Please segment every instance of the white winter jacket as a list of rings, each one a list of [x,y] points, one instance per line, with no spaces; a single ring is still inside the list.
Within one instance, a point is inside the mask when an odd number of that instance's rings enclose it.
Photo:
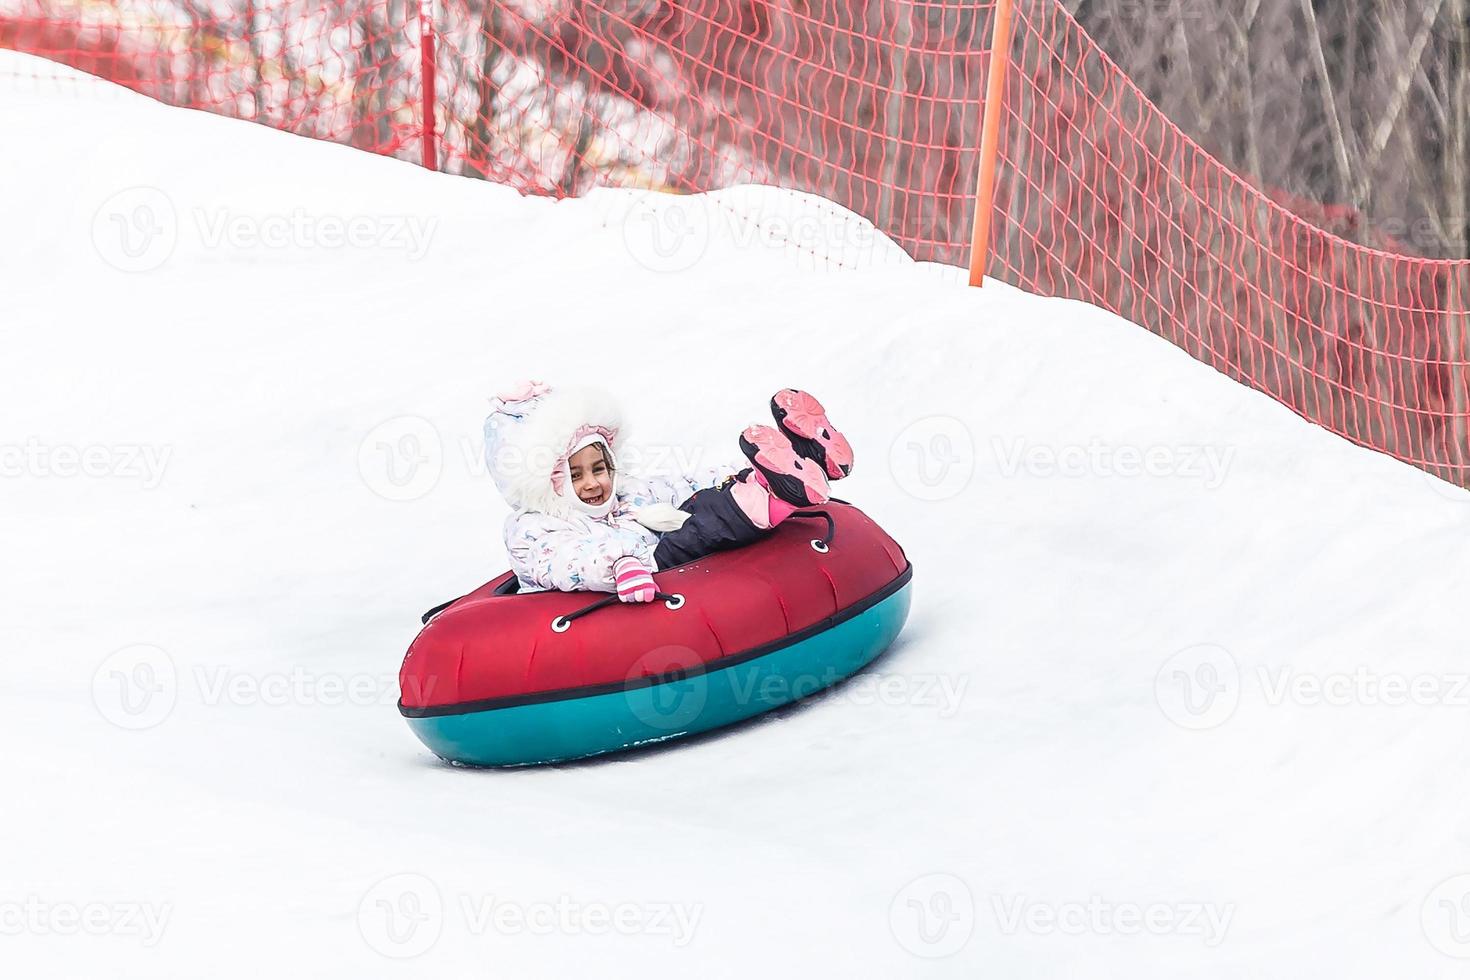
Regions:
[[[595,388],[554,387],[538,382],[525,382],[491,400],[491,411],[485,422],[485,460],[491,476],[513,511],[504,527],[504,540],[521,591],[558,590],[616,591],[611,567],[619,557],[635,556],[652,571],[659,532],[671,529],[683,517],[673,510],[698,490],[716,485],[737,472],[734,467],[718,466],[686,475],[642,477],[623,470],[626,430],[619,409],[607,393]],[[606,514],[589,513],[569,490],[567,458],[573,448],[592,437],[606,445],[615,470],[614,500],[597,508]]]
[[[632,513],[652,504],[663,503],[677,507],[700,489],[716,486],[737,471],[732,467],[715,467],[695,475],[638,479],[619,474],[615,508],[603,519],[580,514],[560,516],[528,511],[512,513],[505,522],[504,539],[511,562],[519,580],[519,591],[562,590],[615,591],[613,563],[623,556],[635,556],[650,570],[657,568],[653,556],[661,534],[637,522]]]

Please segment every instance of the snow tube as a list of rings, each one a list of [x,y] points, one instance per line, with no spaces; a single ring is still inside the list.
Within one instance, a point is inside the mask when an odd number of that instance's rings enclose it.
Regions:
[[[400,674],[400,710],[421,742],[446,761],[479,766],[519,766],[592,756],[715,729],[818,692],[860,670],[889,646],[904,624],[910,604],[912,569],[901,548],[865,514],[845,502],[831,501],[820,509],[800,511],[755,545],[711,555],[655,574],[660,599],[648,604],[624,604],[602,593],[540,592],[518,595],[512,572],[424,615],[425,625],[408,650]]]

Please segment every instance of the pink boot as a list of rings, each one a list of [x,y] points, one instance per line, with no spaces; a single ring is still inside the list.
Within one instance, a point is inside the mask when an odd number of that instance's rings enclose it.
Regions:
[[[822,405],[815,397],[801,390],[788,388],[777,393],[771,400],[771,410],[778,426],[798,453],[814,461],[824,469],[827,477],[834,480],[843,478],[851,472],[853,461],[853,451],[846,437],[831,424]]]
[[[828,483],[818,464],[796,452],[786,438],[769,426],[749,426],[740,437],[740,447],[774,498],[797,508],[824,503],[829,499]]]
[[[752,468],[744,471],[736,477],[730,491],[737,505],[756,527],[763,530],[769,529],[782,522],[799,508],[773,495],[765,480],[758,471]]]

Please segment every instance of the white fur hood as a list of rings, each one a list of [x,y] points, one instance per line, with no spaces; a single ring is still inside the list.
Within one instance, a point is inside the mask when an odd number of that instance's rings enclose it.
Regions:
[[[570,500],[558,493],[553,481],[571,447],[585,435],[600,434],[613,457],[615,475],[620,468],[617,456],[626,434],[621,411],[610,394],[597,388],[570,386],[553,387],[540,382],[525,382],[491,399],[491,410],[484,427],[486,467],[507,503],[518,512],[537,512],[564,518],[575,516],[576,510]]]

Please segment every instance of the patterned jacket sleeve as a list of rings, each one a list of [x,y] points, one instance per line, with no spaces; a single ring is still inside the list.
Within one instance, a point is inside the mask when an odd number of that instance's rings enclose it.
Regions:
[[[655,502],[667,503],[677,507],[699,490],[717,486],[738,472],[737,468],[727,465],[717,465],[675,475],[657,475],[641,478],[624,476],[620,478],[619,492],[633,508],[639,508]]]
[[[505,525],[505,544],[514,570],[520,580],[543,590],[616,592],[612,565],[616,560],[630,554],[640,559],[649,568],[655,567],[652,544],[594,522],[590,532],[537,514],[511,514]]]

